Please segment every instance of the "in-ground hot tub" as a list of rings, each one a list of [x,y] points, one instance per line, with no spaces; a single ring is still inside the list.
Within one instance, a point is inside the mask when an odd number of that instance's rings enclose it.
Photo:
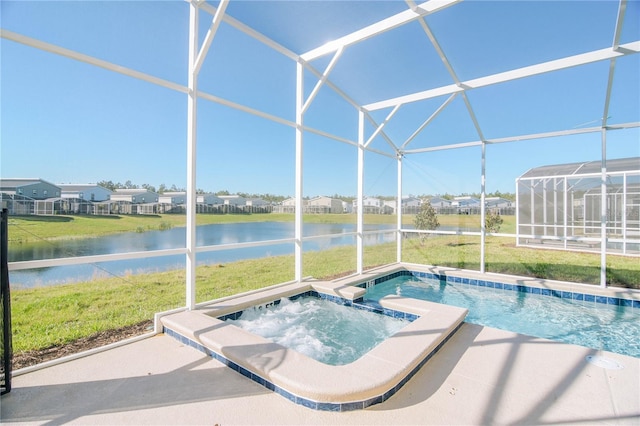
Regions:
[[[166,333],[204,352],[247,377],[296,403],[313,409],[333,411],[347,411],[364,408],[385,401],[406,383],[461,325],[467,313],[465,309],[396,296],[387,296],[381,299],[376,306],[365,306],[358,303],[366,289],[336,283],[316,281],[281,285],[214,302],[200,309],[161,316],[160,320]],[[379,313],[409,320],[408,324],[356,360],[344,365],[329,365],[236,326],[223,320],[246,309],[302,294],[325,299],[348,306],[352,309],[371,309]]]

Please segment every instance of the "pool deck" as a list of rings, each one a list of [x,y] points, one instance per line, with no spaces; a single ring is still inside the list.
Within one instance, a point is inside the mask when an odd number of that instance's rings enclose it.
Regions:
[[[640,359],[609,353],[599,353],[622,364],[622,370],[608,370],[587,362],[585,356],[598,353],[589,349],[470,324],[464,324],[441,350],[402,388],[388,400],[363,410],[340,413],[316,411],[297,405],[242,376],[193,348],[162,334],[75,360],[13,377],[12,391],[1,398],[0,417],[2,424],[219,424],[322,424],[326,425],[371,424],[551,424],[565,423],[620,424],[640,425]]]
[[[527,424],[581,424],[640,425],[640,359],[532,337],[464,322],[459,329],[429,361],[401,388],[387,400],[362,410],[343,412],[316,411],[296,404],[256,383],[205,354],[165,334],[135,339],[129,343],[60,363],[17,371],[12,380],[12,391],[0,399],[0,420],[1,424],[193,424],[226,425],[235,424],[322,425]],[[640,299],[640,292],[612,289],[591,289],[609,297]],[[351,278],[330,283],[337,293],[355,291],[350,285]],[[622,369],[609,369],[587,361],[589,355],[602,356],[608,365],[619,364]],[[513,278],[513,283],[546,287],[549,283]],[[560,283],[562,290],[581,292],[586,286]],[[510,277],[500,276],[501,282]]]

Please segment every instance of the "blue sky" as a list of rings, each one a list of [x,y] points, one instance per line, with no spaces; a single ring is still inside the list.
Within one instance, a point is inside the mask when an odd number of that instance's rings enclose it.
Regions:
[[[55,183],[113,181],[186,186],[186,95],[1,38],[1,177],[40,177]],[[426,18],[461,81],[611,46],[618,6],[616,1],[512,2],[471,1],[457,4]],[[2,28],[185,85],[187,81],[188,4],[182,1],[60,2],[1,1]],[[205,190],[294,195],[295,130],[216,103],[199,100],[197,187]],[[603,112],[609,62],[601,62],[470,91],[467,96],[486,139],[596,126]],[[452,80],[419,24],[415,22],[346,49],[329,78],[360,105],[451,84]],[[198,84],[201,91],[293,121],[295,110],[295,63],[223,22],[204,63]],[[407,8],[401,1],[231,1],[226,13],[300,54]],[[514,192],[514,179],[529,168],[547,164],[600,160],[601,150],[599,133],[487,146],[487,191]],[[403,194],[455,194],[480,191],[480,147],[407,155],[403,164]],[[356,195],[356,148],[305,132],[304,195]],[[407,148],[420,148],[479,140],[462,98],[458,96]],[[325,85],[305,116],[305,125],[352,140],[357,138],[357,111]],[[618,59],[609,114],[611,124],[640,121],[640,54]],[[448,97],[441,97],[402,106],[384,130],[400,146]],[[365,195],[394,195],[396,188],[396,160],[367,153],[365,171]],[[640,156],[640,131],[632,129],[608,133],[608,158]],[[620,43],[640,40],[640,2],[629,1]],[[389,145],[379,136],[371,146],[390,154]],[[305,72],[305,94],[315,86],[315,76]],[[212,16],[203,12],[201,16],[201,40]],[[332,57],[316,59],[312,65],[321,72]],[[380,123],[390,110],[371,113]],[[366,137],[374,130],[367,124]]]

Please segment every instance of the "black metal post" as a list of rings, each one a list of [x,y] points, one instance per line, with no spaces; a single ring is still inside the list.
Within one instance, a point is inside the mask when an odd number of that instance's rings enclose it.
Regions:
[[[1,344],[2,356],[2,364],[0,373],[1,385],[0,394],[4,394],[10,392],[11,388],[12,360],[12,339],[11,320],[10,297],[8,265],[8,212],[6,208],[2,209],[0,231],[0,262],[1,266],[0,277],[0,290],[2,302],[2,340]]]

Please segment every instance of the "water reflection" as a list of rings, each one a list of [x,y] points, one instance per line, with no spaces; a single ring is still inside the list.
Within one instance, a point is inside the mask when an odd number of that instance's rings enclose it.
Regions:
[[[174,228],[166,231],[149,231],[142,233],[126,233],[93,238],[24,244],[12,248],[8,254],[9,262],[120,253],[178,248],[185,247],[185,228]],[[53,267],[11,272],[10,279],[13,287],[29,287],[83,281],[95,278],[115,275],[120,276],[139,273],[145,273],[184,268],[184,256],[179,255],[144,259],[125,260],[82,265]],[[198,247],[294,238],[294,223],[262,222],[255,223],[219,224],[199,226],[196,233],[196,243]],[[353,245],[356,238],[352,235],[341,235],[355,232],[356,226],[352,224],[305,224],[303,230],[304,236],[328,235],[332,236],[305,241],[304,250],[318,251],[341,245]],[[293,244],[288,243],[256,247],[243,248],[197,253],[198,264],[224,263],[239,260],[289,254],[294,252]],[[395,241],[395,233],[388,233],[372,235],[365,234],[364,242],[368,245]],[[392,229],[392,225],[365,225],[365,231],[387,229]]]

